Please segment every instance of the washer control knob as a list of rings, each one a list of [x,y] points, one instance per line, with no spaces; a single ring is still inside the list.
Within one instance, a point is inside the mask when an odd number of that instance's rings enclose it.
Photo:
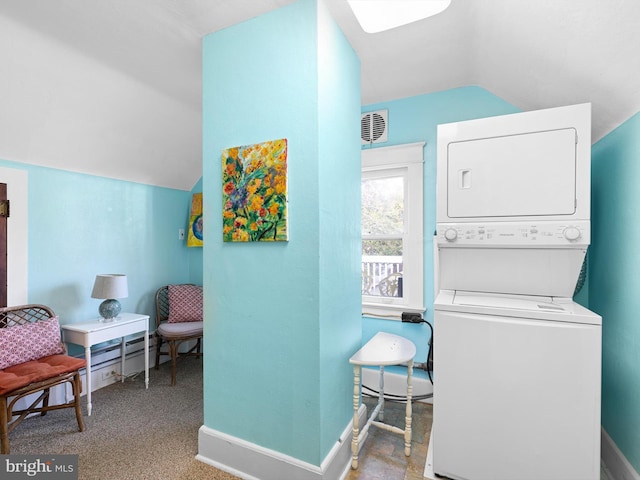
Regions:
[[[449,241],[454,241],[457,237],[457,231],[453,228],[447,228],[449,229],[445,230],[444,235],[445,239]]]
[[[574,241],[580,238],[581,236],[581,232],[578,228],[574,227],[568,227],[564,229],[563,234],[566,239],[570,241]]]

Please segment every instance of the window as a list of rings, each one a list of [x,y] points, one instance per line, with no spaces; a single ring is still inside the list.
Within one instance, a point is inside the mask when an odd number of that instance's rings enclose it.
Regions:
[[[423,142],[362,150],[362,176],[361,181],[362,211],[362,313],[377,316],[399,317],[402,311],[424,312],[423,255]]]

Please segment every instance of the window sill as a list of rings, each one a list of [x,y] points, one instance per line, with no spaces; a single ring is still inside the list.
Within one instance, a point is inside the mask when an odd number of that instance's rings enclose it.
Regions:
[[[402,312],[419,313],[424,316],[426,309],[423,307],[412,307],[404,305],[394,305],[377,303],[363,302],[362,307],[362,316],[365,317],[380,318],[395,321],[401,321],[401,316]]]

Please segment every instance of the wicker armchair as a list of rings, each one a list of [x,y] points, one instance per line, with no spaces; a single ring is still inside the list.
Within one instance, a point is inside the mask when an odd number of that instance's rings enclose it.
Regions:
[[[28,305],[0,308],[0,359],[2,363],[0,373],[0,424],[1,454],[10,454],[9,433],[16,427],[30,414],[39,413],[43,416],[49,411],[66,408],[74,408],[79,431],[84,431],[84,425],[80,402],[82,387],[79,370],[85,366],[85,360],[66,355],[66,347],[61,340],[58,321],[51,309],[43,305]],[[74,399],[61,405],[49,405],[50,388],[70,383]],[[16,403],[25,397],[37,393],[41,394],[25,408],[14,410]]]
[[[181,285],[167,285],[158,289],[155,296],[156,310],[156,361],[155,368],[159,369],[160,355],[168,355],[171,360],[171,386],[175,385],[176,379],[177,360],[179,356],[191,355],[202,356],[201,341],[203,334],[202,287],[190,284]],[[182,342],[196,340],[195,345],[186,352],[179,352],[179,348]],[[162,350],[163,343],[167,343],[167,350]]]

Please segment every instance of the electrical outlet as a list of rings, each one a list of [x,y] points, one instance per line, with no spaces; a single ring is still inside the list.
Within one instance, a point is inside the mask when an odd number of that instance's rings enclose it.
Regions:
[[[421,323],[423,320],[422,315],[419,313],[402,312],[401,317],[402,322],[417,323]]]
[[[179,229],[178,232],[178,238],[179,240],[183,240],[185,237],[185,233],[184,229]]]
[[[116,373],[115,371],[103,371],[101,375],[102,375],[102,380],[106,380],[111,379],[115,377]]]

